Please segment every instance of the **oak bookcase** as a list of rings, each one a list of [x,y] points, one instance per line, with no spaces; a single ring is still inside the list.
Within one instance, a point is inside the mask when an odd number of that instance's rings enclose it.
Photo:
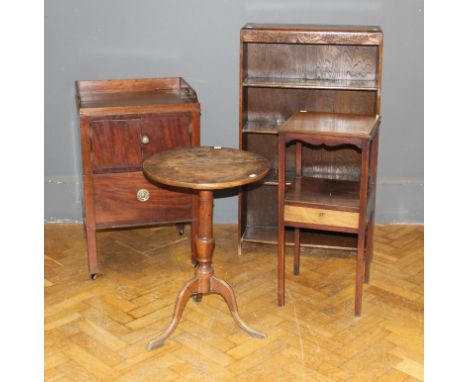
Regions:
[[[278,228],[278,129],[295,113],[301,111],[312,111],[366,115],[376,115],[380,113],[383,34],[379,27],[359,26],[331,26],[268,24],[247,24],[240,31],[240,54],[239,145],[241,149],[256,152],[269,159],[271,167],[269,175],[259,184],[243,187],[239,197],[238,231],[239,253],[243,242],[251,242],[276,244]],[[305,176],[326,179],[359,180],[360,168],[360,153],[354,146],[326,147],[315,147],[304,145],[302,157],[302,171]],[[301,246],[308,246],[347,249],[357,249],[356,234],[308,230],[304,230],[301,236]],[[294,177],[295,150],[292,144],[286,151],[286,185],[290,185]],[[293,231],[288,229],[286,235],[286,245],[293,245]]]

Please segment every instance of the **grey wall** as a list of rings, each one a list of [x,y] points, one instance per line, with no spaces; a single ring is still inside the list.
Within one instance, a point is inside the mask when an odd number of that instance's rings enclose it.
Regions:
[[[238,100],[239,30],[247,22],[283,22],[292,23],[380,25],[385,33],[383,76],[382,112],[383,118],[380,148],[377,217],[378,223],[423,222],[423,0],[321,0],[243,0],[239,1],[217,0],[182,1],[126,0],[45,0],[45,221],[70,220],[81,220],[81,165],[78,118],[76,114],[74,81],[80,79],[98,79],[182,76],[196,89],[202,106],[202,145],[238,146]],[[237,197],[216,199],[215,222],[237,222]]]

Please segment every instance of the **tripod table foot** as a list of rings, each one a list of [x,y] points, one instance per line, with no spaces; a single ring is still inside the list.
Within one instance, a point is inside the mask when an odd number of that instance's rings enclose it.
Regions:
[[[239,326],[243,330],[253,337],[260,338],[265,338],[268,336],[266,334],[249,327],[240,317],[236,301],[235,295],[231,286],[226,282],[212,275],[211,280],[211,291],[214,293],[218,293],[222,295],[228,306],[230,310],[232,316],[234,320]]]
[[[147,350],[149,351],[159,347],[163,345],[165,341],[171,334],[175,329],[183,313],[185,307],[187,303],[191,296],[196,294],[198,282],[198,278],[194,278],[189,280],[180,291],[177,299],[173,315],[172,321],[164,332],[160,335],[149,342],[147,346]]]

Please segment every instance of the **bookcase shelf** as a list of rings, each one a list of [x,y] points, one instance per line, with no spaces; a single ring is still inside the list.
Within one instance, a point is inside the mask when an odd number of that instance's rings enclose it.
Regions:
[[[242,131],[244,133],[269,134],[278,135],[278,128],[285,122],[283,121],[255,120],[251,121],[247,121],[243,126]]]
[[[248,87],[273,88],[288,88],[311,89],[335,89],[354,90],[377,91],[377,82],[374,80],[367,80],[359,79],[355,80],[351,79],[319,79],[297,78],[267,77],[248,77],[244,79],[243,86]]]

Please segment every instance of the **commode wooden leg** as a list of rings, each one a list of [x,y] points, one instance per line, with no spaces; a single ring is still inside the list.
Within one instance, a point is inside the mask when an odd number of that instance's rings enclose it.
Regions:
[[[95,279],[97,275],[101,273],[98,261],[97,253],[96,236],[96,230],[92,227],[85,224],[85,233],[87,244],[88,269],[90,275],[92,279]]]

